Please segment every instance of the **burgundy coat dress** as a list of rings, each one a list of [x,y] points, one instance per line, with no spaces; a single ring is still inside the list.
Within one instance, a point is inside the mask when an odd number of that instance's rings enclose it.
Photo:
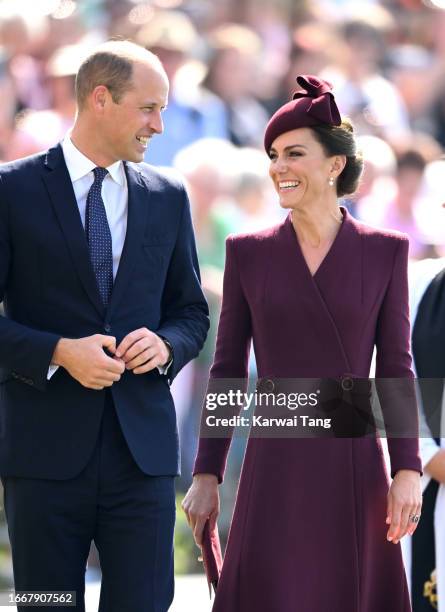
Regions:
[[[411,609],[399,545],[387,542],[385,521],[388,484],[380,440],[374,436],[358,438],[250,439],[247,448],[224,563],[212,612],[407,612]],[[280,225],[259,233],[228,237],[223,299],[212,378],[246,378],[250,343],[253,338],[259,378],[323,377],[341,377],[347,372],[359,377],[368,377],[374,345],[377,349],[376,377],[412,377],[410,356],[407,275],[408,239],[402,234],[377,230],[358,222],[343,208],[344,220],[332,246],[316,273],[312,277],[301,250],[289,215]],[[194,473],[214,473],[222,481],[230,440],[201,438]],[[403,468],[421,471],[417,439],[389,439],[392,474]],[[406,408],[415,411],[415,402]]]

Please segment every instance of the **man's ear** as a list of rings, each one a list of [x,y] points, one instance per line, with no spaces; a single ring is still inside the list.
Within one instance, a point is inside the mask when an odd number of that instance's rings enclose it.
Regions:
[[[109,101],[111,97],[108,88],[102,85],[100,85],[95,88],[91,94],[91,103],[94,111],[100,114],[104,111],[106,105]]]

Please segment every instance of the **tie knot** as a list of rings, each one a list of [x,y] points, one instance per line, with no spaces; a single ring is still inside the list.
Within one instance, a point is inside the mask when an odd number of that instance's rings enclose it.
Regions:
[[[100,167],[95,167],[93,170],[95,183],[96,182],[97,182],[101,184],[108,173],[108,169]]]

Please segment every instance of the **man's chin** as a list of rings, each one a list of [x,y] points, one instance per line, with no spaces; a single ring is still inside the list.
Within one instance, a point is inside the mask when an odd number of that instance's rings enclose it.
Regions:
[[[124,160],[135,163],[139,163],[143,161],[144,159],[144,155],[145,151],[143,152],[137,151],[139,152],[135,152],[127,153],[127,155]]]

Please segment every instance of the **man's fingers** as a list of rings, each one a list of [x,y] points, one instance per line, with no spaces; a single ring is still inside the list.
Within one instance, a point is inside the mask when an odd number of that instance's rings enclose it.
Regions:
[[[129,333],[121,342],[117,348],[115,353],[117,357],[123,357],[131,346],[136,342],[145,337],[149,338],[154,334],[145,328],[141,328]]]
[[[115,358],[114,356],[116,348],[116,339],[115,337],[97,334],[96,338],[99,342],[101,347],[108,350],[108,352],[113,354],[113,357],[109,357],[108,355],[104,354],[103,359],[104,370],[109,372],[121,374],[125,369],[123,362]],[[102,354],[101,359],[102,361]]]
[[[118,346],[115,353],[116,356],[121,358],[125,355],[127,351],[136,341],[141,338],[134,332],[129,333],[121,342]]]
[[[150,361],[158,358],[158,354],[156,350],[151,347],[141,352],[130,361],[125,364],[126,369],[132,370],[138,367],[146,364]]]
[[[116,349],[116,338],[112,336],[103,335],[97,334],[97,338],[103,348],[107,348],[107,349],[110,353],[114,354]]]
[[[118,373],[103,371],[98,371],[93,374],[85,381],[84,386],[87,386],[88,388],[101,389],[112,386],[116,382],[120,381],[121,375]]]
[[[90,381],[83,383],[83,386],[90,389],[95,390],[103,390],[104,388],[112,386],[113,382],[103,381],[99,381],[89,382]]]
[[[126,351],[122,356],[122,359],[127,363],[136,357],[141,353],[150,348],[151,342],[149,338],[143,337],[133,343]]]
[[[157,367],[160,363],[158,356],[156,354],[156,356],[139,366],[134,368],[132,371],[135,374],[142,374],[150,371]]]
[[[104,363],[103,372],[105,372],[116,375],[121,375],[125,370],[125,363],[117,359],[106,357]]]
[[[125,353],[122,358],[127,365],[132,361],[141,355],[150,350],[153,355],[156,351],[156,348],[148,338],[143,338],[133,344]]]

